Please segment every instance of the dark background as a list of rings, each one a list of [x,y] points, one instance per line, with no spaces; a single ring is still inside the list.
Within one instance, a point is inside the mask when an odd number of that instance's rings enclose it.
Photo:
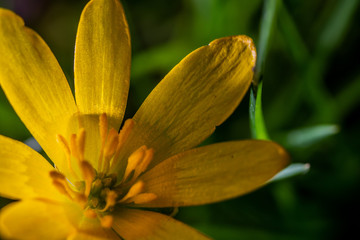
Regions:
[[[360,85],[359,54],[359,0],[315,0],[311,1],[293,0],[277,0],[278,5],[274,28],[269,43],[269,50],[263,75],[263,108],[265,121],[270,137],[287,148],[294,163],[311,163],[311,168],[308,173],[273,183],[248,195],[220,203],[196,207],[181,208],[176,218],[200,230],[216,239],[346,239],[358,235],[359,221],[360,146],[358,138],[359,128]],[[258,44],[260,23],[264,10],[264,0],[151,0],[128,0],[123,2],[130,28],[132,40],[132,76],[126,117],[131,117],[151,90],[174,65],[193,50],[217,38],[232,35],[245,34],[251,36]],[[11,9],[23,17],[27,25],[34,29],[45,39],[60,63],[71,85],[73,85],[73,54],[77,25],[81,12],[87,1],[61,0],[0,0],[0,7]],[[206,143],[250,138],[248,106],[249,93],[235,112]],[[1,92],[0,97],[0,133],[22,141],[31,137]],[[1,199],[1,205],[6,204],[7,200]]]

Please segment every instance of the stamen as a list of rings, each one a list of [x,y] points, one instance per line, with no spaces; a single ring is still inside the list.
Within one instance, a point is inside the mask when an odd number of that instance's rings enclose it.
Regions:
[[[154,150],[152,149],[148,149],[145,151],[145,155],[138,167],[135,170],[135,172],[133,178],[135,179],[146,170],[150,163],[153,158],[154,152]]]
[[[83,128],[81,128],[77,137],[77,143],[79,155],[79,160],[82,161],[84,160],[85,144],[85,129]]]
[[[104,172],[109,172],[108,171],[110,167],[110,161],[114,154],[116,150],[116,148],[118,144],[118,133],[113,127],[109,132],[104,149],[104,155],[105,159],[103,168],[104,170]]]
[[[75,191],[70,187],[66,178],[63,174],[57,171],[50,171],[50,176],[53,180],[53,183],[54,185],[60,192],[61,193],[67,196],[72,200],[74,200],[75,197],[75,200],[83,206],[86,201],[85,197],[81,194]]]
[[[87,209],[84,211],[84,215],[89,218],[96,218],[97,217],[97,213],[92,209]]]
[[[96,169],[85,158],[86,133],[84,128],[80,128],[77,134],[72,134],[67,139],[61,135],[56,136],[57,141],[64,148],[70,171],[78,179],[72,167],[71,161],[77,161],[76,171],[80,172],[82,181],[73,183],[78,187],[73,189],[68,180],[60,171],[51,171],[50,176],[56,189],[62,194],[66,195],[70,199],[80,204],[84,211],[84,215],[89,218],[99,218],[102,227],[107,228],[111,228],[114,219],[111,215],[107,215],[117,203],[127,204],[132,203],[140,204],[150,202],[158,197],[153,193],[144,193],[144,182],[136,179],[147,169],[153,157],[154,153],[153,149],[149,149],[145,146],[140,147],[135,151],[126,159],[121,150],[129,137],[135,123],[132,119],[126,120],[120,132],[113,128],[109,129],[109,123],[106,113],[99,115],[99,131],[101,144],[100,149],[98,165]],[[109,174],[110,167],[116,166],[121,159],[124,159],[125,171],[121,181],[117,181],[117,173]]]
[[[101,210],[100,211],[100,212],[104,212],[108,210],[111,206],[112,208],[116,203],[116,199],[118,196],[116,192],[111,190],[107,192],[106,199],[106,203],[105,207]]]
[[[140,204],[147,203],[156,199],[157,197],[157,195],[153,193],[141,193],[127,200],[125,203],[130,203],[132,202],[136,204]]]
[[[87,198],[84,194],[80,193],[77,192],[75,196],[75,199],[78,204],[79,202],[79,204],[83,209],[86,206],[87,202]]]
[[[56,141],[61,144],[65,151],[66,155],[69,155],[69,157],[71,153],[70,150],[69,146],[66,140],[62,135],[58,134],[56,136]]]
[[[116,147],[115,155],[112,162],[110,167],[113,168],[114,165],[115,167],[119,160],[119,156],[121,147],[123,146],[127,139],[130,134],[131,130],[132,130],[135,123],[132,119],[127,119],[124,124],[118,135],[118,143]]]
[[[119,202],[119,203],[123,203],[127,201],[128,199],[132,198],[137,195],[141,193],[143,191],[144,187],[144,183],[143,181],[139,181],[132,185],[128,192]]]
[[[72,196],[69,193],[64,185],[64,183],[60,181],[56,180],[53,180],[52,184],[53,182],[53,184],[60,193],[65,195],[66,196],[71,200],[73,200]]]
[[[110,215],[106,215],[100,218],[101,227],[102,226],[104,228],[111,228],[111,227],[113,223],[113,217]]]
[[[70,138],[70,147],[71,153],[78,161],[79,163],[80,161],[80,156],[78,147],[77,142],[77,138],[76,134],[72,134]]]
[[[104,156],[106,157],[110,157],[115,153],[116,147],[118,144],[118,133],[113,127],[111,130],[110,128],[109,134],[107,138],[106,144],[104,148]]]
[[[100,115],[99,120],[99,126],[101,141],[102,145],[106,144],[105,143],[108,131],[108,122],[106,113],[104,113]]]
[[[61,173],[57,171],[50,171],[50,173],[49,173],[51,178],[54,180],[59,180],[61,181],[66,180],[65,176]]]
[[[90,163],[86,161],[82,161],[80,164],[80,166],[85,182],[85,196],[89,196],[91,188],[92,183],[95,177],[96,173],[94,169]]]
[[[128,177],[133,170],[135,170],[136,166],[142,161],[145,155],[146,147],[147,146],[142,146],[134,152],[132,153],[128,159],[128,161],[127,165],[123,179],[123,181],[126,181]]]
[[[127,119],[124,124],[122,129],[121,130],[119,134],[119,139],[117,149],[117,152],[125,142],[130,134],[130,133],[133,128],[134,124],[134,120],[130,119]]]
[[[65,138],[62,135],[58,134],[57,133],[56,138],[57,142],[64,148],[67,160],[68,166],[69,169],[72,175],[77,179],[77,176],[72,167],[71,160],[71,153],[69,145]]]
[[[99,120],[99,127],[101,142],[100,154],[98,164],[98,169],[101,170],[103,158],[104,150],[105,145],[108,133],[108,122],[106,113],[104,113],[100,115]]]

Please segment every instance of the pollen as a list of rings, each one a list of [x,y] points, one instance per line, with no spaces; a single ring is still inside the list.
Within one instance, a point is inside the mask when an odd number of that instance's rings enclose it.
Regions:
[[[145,183],[138,179],[147,169],[154,155],[154,150],[144,145],[140,147],[126,158],[123,158],[123,148],[135,124],[132,119],[126,120],[120,132],[113,128],[109,129],[109,125],[106,113],[99,115],[99,135],[100,139],[99,152],[99,156],[93,156],[97,159],[86,159],[86,129],[80,128],[77,134],[72,134],[67,138],[61,135],[56,136],[57,141],[64,150],[65,156],[70,173],[72,175],[70,179],[81,179],[80,183],[71,183],[69,179],[62,173],[56,170],[50,172],[50,176],[56,189],[70,200],[79,204],[84,210],[84,216],[88,218],[97,218],[103,228],[111,228],[113,221],[112,212],[118,206],[124,207],[136,204],[146,203],[154,200],[158,197],[153,193],[145,192]],[[118,174],[111,171],[116,166],[121,166],[126,166],[120,172],[125,174]],[[97,162],[95,167],[89,162]]]

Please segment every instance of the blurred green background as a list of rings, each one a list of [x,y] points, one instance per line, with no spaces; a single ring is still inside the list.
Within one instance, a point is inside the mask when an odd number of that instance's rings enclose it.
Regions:
[[[263,80],[262,101],[264,118],[270,138],[285,146],[292,156],[293,163],[310,163],[311,169],[307,174],[299,175],[272,183],[255,192],[239,198],[215,204],[196,207],[181,208],[176,218],[217,239],[229,240],[236,239],[345,239],[358,235],[359,221],[360,146],[358,138],[359,128],[360,87],[359,28],[360,16],[358,0],[314,0],[310,1],[294,0],[151,0],[123,0],[123,4],[126,11],[132,38],[132,76],[126,118],[131,117],[151,90],[174,65],[193,50],[217,38],[231,35],[246,34],[253,38],[264,61],[258,78]],[[77,25],[81,12],[87,1],[61,0],[0,0],[0,6],[13,10],[23,17],[27,25],[34,29],[45,39],[60,63],[71,85],[73,80],[73,52]],[[250,138],[249,107],[249,93],[233,115],[219,127],[206,143]],[[0,133],[22,141],[31,137],[1,92],[0,97]],[[270,36],[261,42],[259,33],[266,34],[267,30]],[[7,204],[7,200],[1,198],[1,205]]]

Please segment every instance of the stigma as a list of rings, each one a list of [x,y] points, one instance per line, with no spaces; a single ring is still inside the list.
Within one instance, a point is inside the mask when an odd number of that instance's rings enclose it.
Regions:
[[[94,167],[85,157],[86,145],[86,129],[80,128],[77,134],[71,134],[68,139],[61,135],[56,136],[58,142],[64,150],[68,168],[71,175],[72,179],[81,179],[81,182],[71,183],[64,174],[57,170],[50,171],[50,175],[53,185],[58,191],[69,199],[79,204],[83,210],[84,214],[87,218],[98,218],[102,227],[109,228],[112,226],[113,218],[111,214],[117,206],[125,206],[150,202],[157,197],[154,193],[145,192],[145,183],[138,178],[145,172],[153,158],[154,153],[153,149],[142,146],[135,151],[126,159],[122,158],[121,152],[126,141],[134,125],[134,121],[131,119],[126,120],[120,132],[113,128],[109,129],[107,116],[104,112],[99,118],[99,136],[100,138],[99,155],[90,162],[97,162]],[[123,161],[125,161],[124,167],[122,174],[110,171]]]

